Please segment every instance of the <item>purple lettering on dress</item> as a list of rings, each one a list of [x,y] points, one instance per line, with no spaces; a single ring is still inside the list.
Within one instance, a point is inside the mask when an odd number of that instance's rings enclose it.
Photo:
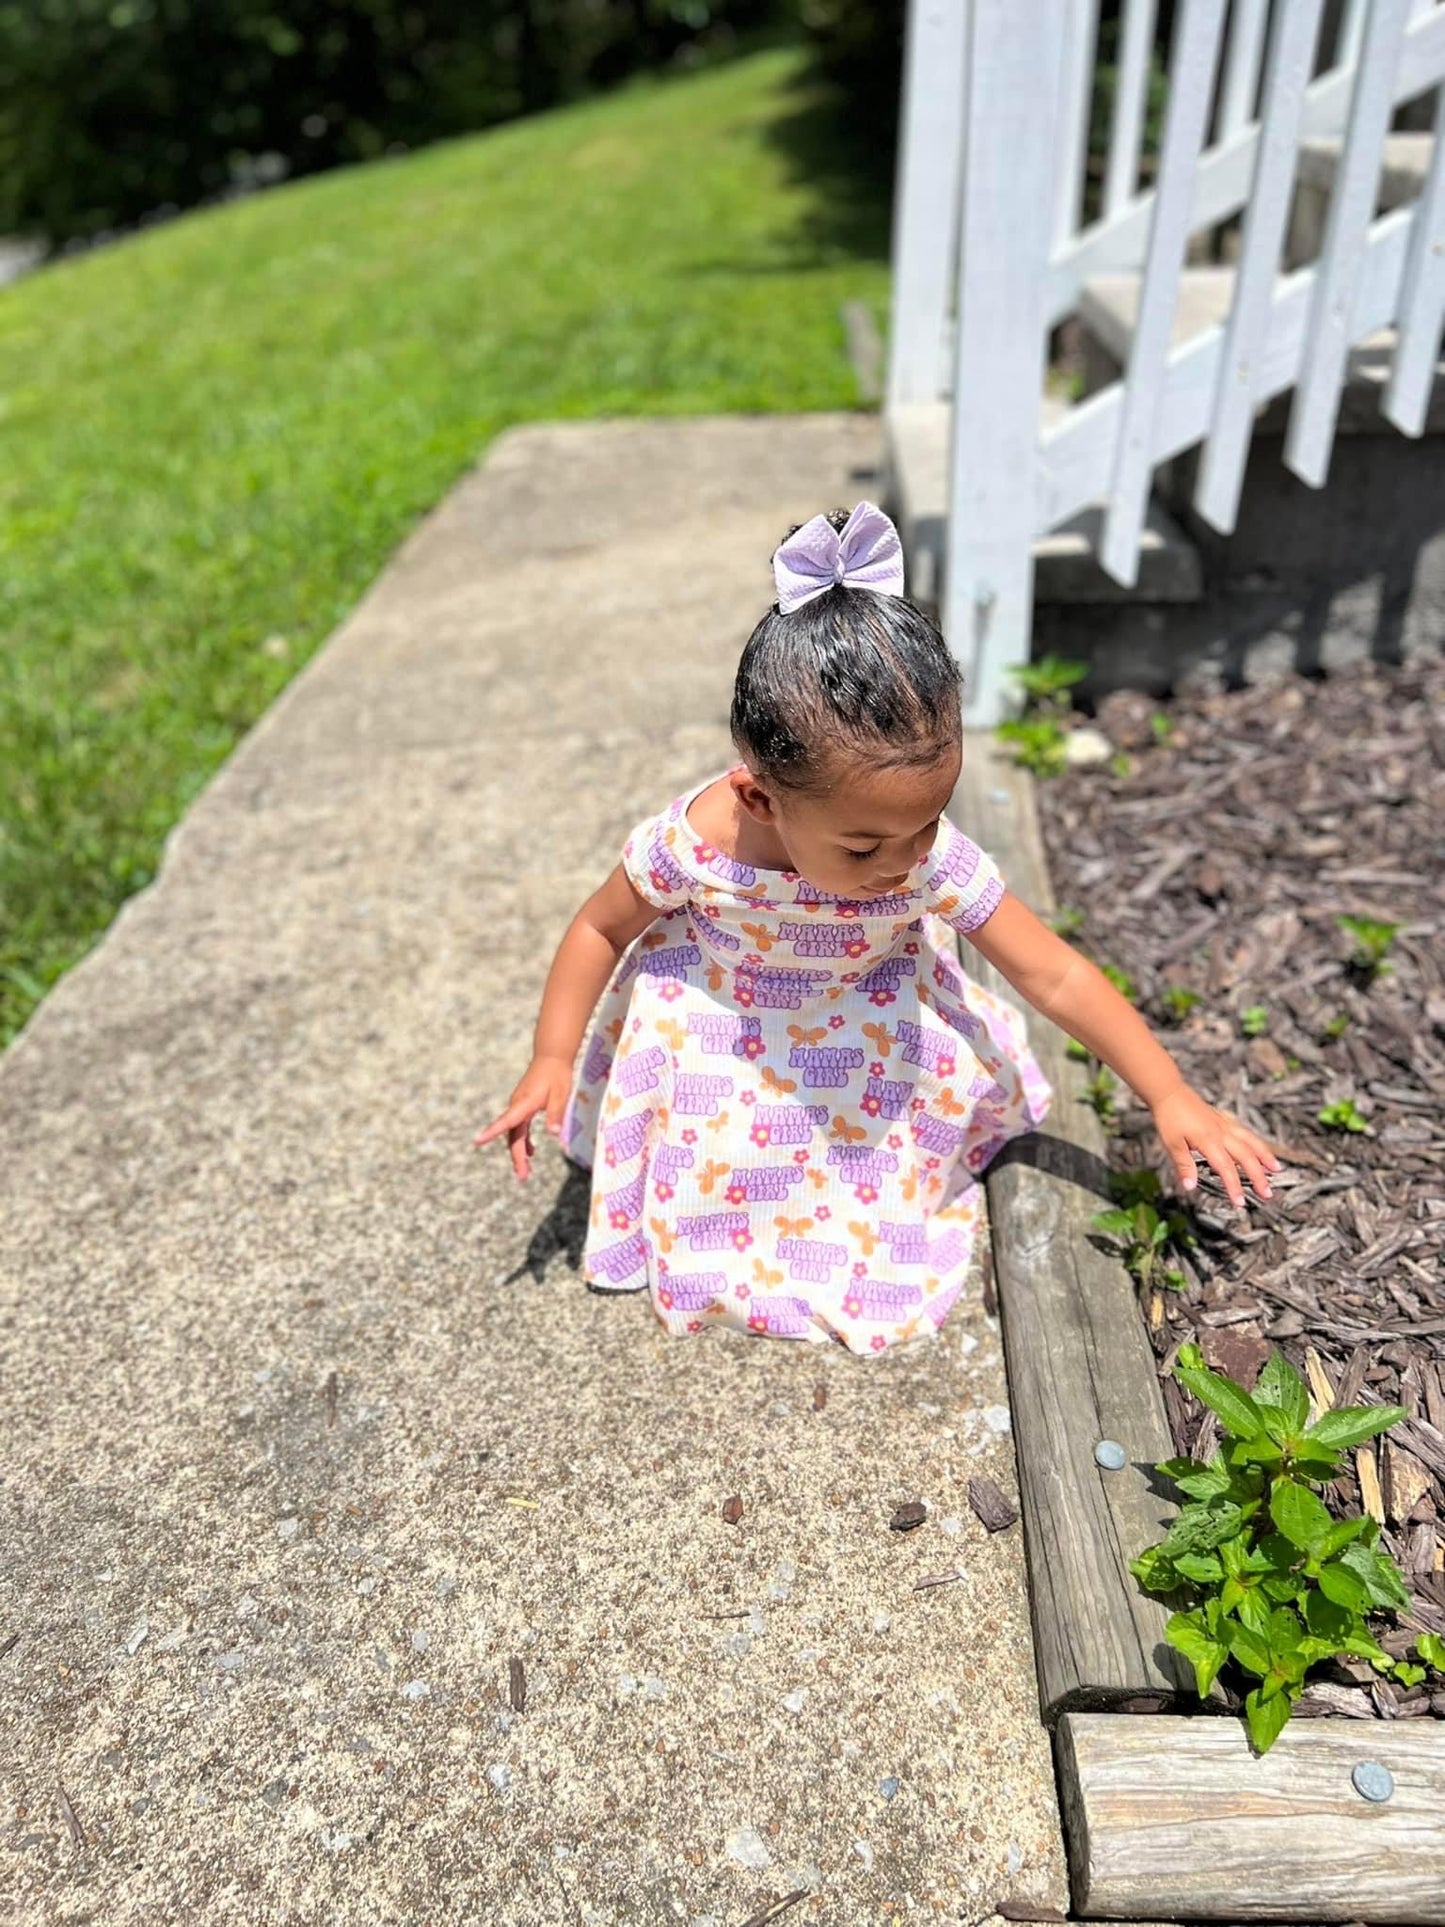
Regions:
[[[753,1296],[749,1306],[749,1327],[754,1330],[764,1331],[771,1336],[794,1337],[806,1334],[812,1322],[811,1308],[807,1299],[789,1296],[771,1295]]]
[[[854,1048],[794,1046],[789,1053],[789,1068],[803,1071],[803,1085],[808,1088],[840,1088],[847,1086],[850,1072],[863,1066],[865,1059],[863,1050]]]
[[[627,1184],[605,1194],[603,1200],[609,1219],[617,1230],[630,1229],[633,1222],[641,1212],[644,1197],[646,1172],[639,1172],[637,1176]]]
[[[913,898],[906,894],[897,894],[860,901],[837,899],[838,914],[848,917],[879,919],[893,919],[907,914],[914,906]]]
[[[865,973],[859,980],[857,988],[860,992],[870,995],[881,992],[896,993],[902,980],[916,976],[917,965],[914,959],[909,957],[889,957],[881,960]]]
[[[969,1089],[969,1096],[980,1103],[996,1105],[1007,1101],[1008,1093],[1004,1087],[985,1073],[976,1076],[972,1079]]]
[[[642,1233],[635,1233],[621,1242],[589,1255],[589,1266],[600,1272],[614,1284],[618,1284],[644,1270],[646,1265],[646,1246]]]
[[[966,1162],[971,1170],[977,1173],[983,1170],[1002,1147],[1006,1140],[1001,1136],[995,1136],[973,1146],[968,1153]]]
[[[716,1299],[725,1295],[727,1288],[727,1275],[722,1272],[700,1272],[688,1274],[668,1273],[662,1282],[662,1288],[672,1301],[671,1309],[692,1312],[705,1310]]]
[[[687,1034],[699,1037],[703,1055],[730,1055],[742,1058],[753,1058],[763,1054],[761,1020],[757,1018],[698,1012],[690,1012],[687,1017]]]
[[[828,1112],[826,1106],[778,1105],[759,1105],[755,1107],[750,1135],[754,1144],[778,1146],[800,1146],[810,1143],[813,1129],[828,1123]]]
[[[730,951],[737,951],[742,947],[741,939],[703,912],[698,905],[693,905],[692,910],[693,918],[705,941],[718,948]]]
[[[677,862],[659,829],[654,835],[648,849],[648,862],[652,881],[660,890],[670,892],[687,892],[690,881],[686,873]]]
[[[644,1145],[648,1127],[654,1115],[652,1109],[603,1126],[604,1145],[611,1163],[625,1162],[640,1152]]]
[[[796,1282],[827,1284],[831,1272],[843,1266],[848,1261],[848,1249],[846,1245],[799,1237],[782,1237],[777,1241],[776,1254],[779,1260],[787,1264],[789,1277]]]
[[[890,1261],[896,1265],[923,1265],[929,1262],[925,1225],[921,1222],[911,1222],[900,1224],[884,1221],[879,1225],[879,1236],[889,1247]]]
[[[983,1022],[973,1012],[962,1006],[956,1008],[940,1003],[937,1007],[938,1013],[951,1028],[970,1042],[976,1040],[984,1030]]]
[[[657,1148],[654,1154],[651,1176],[656,1181],[667,1184],[674,1184],[681,1171],[694,1166],[694,1152],[690,1147],[663,1142]]]
[[[678,1237],[687,1237],[692,1251],[711,1251],[726,1249],[735,1239],[748,1235],[748,1218],[745,1212],[719,1212],[679,1217],[676,1227]]]
[[[897,1027],[898,1040],[902,1046],[902,1061],[921,1067],[941,1075],[951,1074],[955,1063],[955,1057],[948,1039],[935,1036],[918,1024],[905,1020],[899,1020]]]
[[[953,1269],[970,1254],[970,1239],[960,1227],[952,1226],[939,1238],[929,1244],[927,1258],[930,1269],[941,1276]]]
[[[826,1163],[841,1169],[845,1182],[877,1184],[885,1177],[897,1172],[899,1160],[892,1152],[876,1150],[866,1145],[839,1145],[828,1146]]]
[[[858,1301],[858,1315],[870,1322],[896,1321],[911,1308],[920,1305],[923,1299],[922,1289],[919,1285],[892,1283],[864,1278],[852,1282],[848,1296]]]
[[[907,1082],[881,1079],[870,1077],[866,1086],[862,1106],[866,1114],[892,1121],[905,1117],[912,1088]]]
[[[786,1164],[757,1167],[736,1167],[731,1171],[725,1194],[730,1203],[759,1202],[787,1202],[790,1187],[800,1184],[804,1175],[802,1167],[790,1162]]]
[[[589,1084],[598,1084],[605,1078],[613,1060],[613,1050],[607,1037],[600,1031],[593,1034],[583,1064],[583,1081]]]
[[[757,874],[754,868],[737,862],[709,845],[700,844],[694,846],[694,854],[703,866],[730,883],[742,888],[750,888],[756,883]]]
[[[981,850],[960,832],[946,841],[941,861],[927,881],[928,891],[937,892],[947,883],[960,890],[964,889],[974,876],[982,855]]]
[[[936,960],[933,973],[936,984],[955,995],[961,995],[963,990],[963,980],[960,972],[947,957],[940,954]]]
[[[808,923],[782,922],[779,929],[779,941],[791,944],[795,955],[824,958],[859,957],[870,948],[867,936],[854,925],[832,921]]]
[[[668,1062],[668,1053],[661,1046],[650,1046],[620,1061],[616,1071],[616,1081],[618,1089],[624,1097],[631,1098],[644,1092],[657,1089],[659,1085],[658,1071]]]
[[[913,1124],[913,1133],[916,1143],[929,1152],[946,1156],[955,1154],[965,1141],[967,1132],[925,1111],[917,1115]]]
[[[734,1001],[745,1007],[754,1006],[767,1009],[802,1009],[804,1002],[832,981],[831,973],[783,966],[741,965],[735,972]]]
[[[701,965],[701,952],[697,945],[684,943],[650,952],[640,957],[638,967],[640,972],[647,976],[677,979],[685,977],[687,970]]]
[[[734,1080],[729,1076],[680,1073],[675,1077],[673,1107],[674,1115],[681,1117],[711,1117],[716,1115],[723,1098],[731,1096],[735,1089]]]

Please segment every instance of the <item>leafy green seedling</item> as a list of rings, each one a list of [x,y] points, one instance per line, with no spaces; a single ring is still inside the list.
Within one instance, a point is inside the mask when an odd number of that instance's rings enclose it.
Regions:
[[[1134,772],[1134,763],[1132,757],[1125,751],[1119,750],[1111,757],[1109,765],[1111,774],[1118,780],[1127,780]]]
[[[1317,1121],[1328,1128],[1353,1133],[1363,1133],[1369,1130],[1368,1120],[1361,1114],[1352,1098],[1345,1098],[1322,1107],[1317,1114]]]
[[[1131,1561],[1130,1570],[1145,1591],[1175,1595],[1188,1602],[1169,1621],[1165,1637],[1194,1665],[1197,1693],[1205,1698],[1222,1668],[1232,1662],[1247,1679],[1245,1715],[1252,1742],[1261,1754],[1275,1742],[1301,1692],[1311,1664],[1340,1654],[1366,1660],[1382,1673],[1395,1672],[1396,1662],[1380,1646],[1365,1621],[1368,1613],[1408,1606],[1409,1596],[1397,1565],[1378,1547],[1379,1527],[1365,1514],[1335,1521],[1314,1489],[1337,1476],[1342,1452],[1388,1429],[1406,1414],[1400,1406],[1334,1408],[1311,1420],[1308,1387],[1277,1350],[1265,1365],[1252,1393],[1208,1367],[1198,1346],[1181,1346],[1174,1369],[1180,1380],[1218,1418],[1226,1443],[1205,1463],[1180,1456],[1156,1468],[1174,1481],[1187,1500],[1163,1540]]]
[[[1051,717],[1039,716],[1005,721],[997,726],[995,733],[999,740],[1014,745],[1014,762],[1041,777],[1049,777],[1059,774],[1065,766],[1065,733],[1058,722]]]
[[[1350,1013],[1341,1010],[1322,1027],[1322,1038],[1327,1041],[1337,1041],[1345,1032],[1351,1021]]]
[[[1038,662],[1011,666],[1008,672],[1017,683],[1029,703],[1068,708],[1068,690],[1084,679],[1090,667],[1086,662],[1062,658],[1050,653]]]
[[[1083,931],[1085,920],[1084,913],[1076,907],[1061,904],[1050,921],[1049,926],[1054,933],[1067,941],[1071,941]]]
[[[1174,732],[1174,724],[1166,712],[1153,712],[1150,718],[1150,729],[1156,743],[1162,745],[1170,740]]]
[[[1419,1659],[1436,1672],[1445,1675],[1445,1636],[1428,1632],[1418,1636],[1415,1643],[1415,1650]]]
[[[1095,1214],[1091,1219],[1091,1228],[1116,1242],[1124,1266],[1141,1286],[1164,1285],[1178,1290],[1188,1283],[1183,1272],[1167,1264],[1171,1246],[1187,1249],[1194,1241],[1188,1218],[1180,1211],[1159,1209],[1160,1186],[1156,1172],[1146,1171],[1112,1174],[1110,1184],[1119,1205],[1112,1210]]]
[[[1354,946],[1349,961],[1350,968],[1368,982],[1388,970],[1387,953],[1401,926],[1395,922],[1352,916],[1337,916],[1336,923],[1353,941]]]
[[[1091,1054],[1085,1045],[1075,1039],[1069,1038],[1066,1043],[1065,1054],[1070,1060],[1080,1062],[1088,1062],[1091,1058]]]
[[[1113,1122],[1116,1116],[1115,1094],[1118,1088],[1118,1081],[1106,1067],[1101,1066],[1085,1088],[1082,1100],[1090,1105],[1099,1119],[1107,1125]]]
[[[1137,992],[1132,978],[1123,970],[1117,966],[1105,963],[1099,966],[1101,973],[1123,997],[1132,1003],[1137,1000]]]
[[[1169,1020],[1176,1025],[1183,1024],[1189,1015],[1202,1001],[1200,993],[1185,986],[1173,985],[1165,989],[1161,995],[1160,1001]]]
[[[1240,1027],[1243,1035],[1253,1039],[1267,1034],[1270,1026],[1269,1012],[1265,1006],[1255,1005],[1244,1008],[1240,1016]]]

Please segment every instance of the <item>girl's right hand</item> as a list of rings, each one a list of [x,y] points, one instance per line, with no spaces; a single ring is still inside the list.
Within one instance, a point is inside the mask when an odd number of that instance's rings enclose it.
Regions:
[[[535,1057],[513,1092],[506,1111],[476,1135],[473,1143],[481,1148],[506,1132],[513,1166],[518,1181],[529,1178],[534,1151],[531,1127],[534,1116],[544,1112],[548,1129],[555,1137],[560,1135],[572,1077],[572,1065],[557,1058]]]

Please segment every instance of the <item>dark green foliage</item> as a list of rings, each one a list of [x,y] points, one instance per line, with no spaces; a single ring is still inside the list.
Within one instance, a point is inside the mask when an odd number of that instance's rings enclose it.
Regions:
[[[1196,1345],[1180,1347],[1176,1375],[1216,1416],[1228,1441],[1207,1463],[1177,1457],[1158,1466],[1187,1498],[1164,1540],[1131,1562],[1131,1570],[1144,1590],[1173,1596],[1184,1605],[1169,1621],[1167,1638],[1194,1666],[1199,1697],[1207,1696],[1221,1668],[1232,1660],[1246,1677],[1245,1717],[1257,1752],[1266,1751],[1284,1727],[1311,1665],[1339,1654],[1361,1659],[1409,1684],[1421,1670],[1384,1652],[1367,1625],[1367,1614],[1404,1608],[1410,1601],[1397,1566],[1378,1546],[1378,1526],[1365,1515],[1336,1521],[1313,1489],[1336,1476],[1339,1452],[1382,1432],[1405,1415],[1401,1406],[1338,1408],[1309,1421],[1309,1396],[1302,1378],[1278,1351],[1268,1360],[1251,1395],[1230,1379],[1209,1369]],[[1432,1665],[1445,1655],[1421,1646],[1418,1657]]]

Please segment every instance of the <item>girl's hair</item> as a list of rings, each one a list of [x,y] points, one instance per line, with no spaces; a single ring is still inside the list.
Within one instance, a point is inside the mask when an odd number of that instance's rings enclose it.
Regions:
[[[961,730],[959,670],[933,620],[906,598],[838,584],[787,615],[775,604],[756,626],[741,656],[732,699],[731,729],[734,742],[756,773],[788,789],[806,790],[822,781],[827,764],[839,752],[866,757],[874,766],[901,767],[931,764],[958,739]],[[826,519],[841,532],[849,511],[837,508]]]

